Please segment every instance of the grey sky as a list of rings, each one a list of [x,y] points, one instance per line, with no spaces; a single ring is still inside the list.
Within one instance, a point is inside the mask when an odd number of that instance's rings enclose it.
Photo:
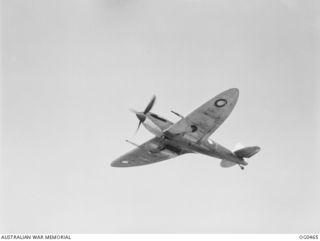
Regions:
[[[318,88],[319,70],[319,1],[273,1],[267,0],[253,1],[202,1],[198,0],[144,1],[41,1],[3,0],[2,5],[2,163],[1,230],[8,232],[126,233],[305,233],[320,232],[319,155],[316,151],[319,144],[317,118],[319,107]],[[263,150],[253,158],[244,172],[237,167],[226,169],[220,168],[218,159],[192,154],[149,166],[124,169],[110,168],[111,161],[133,148],[123,141],[128,138],[139,144],[153,136],[143,128],[133,137],[138,121],[128,108],[142,110],[155,93],[158,98],[153,111],[174,121],[179,120],[168,111],[173,110],[185,115],[220,92],[233,87],[240,88],[239,101],[232,114],[212,137],[219,143],[231,149],[238,142],[248,145],[259,145]]]

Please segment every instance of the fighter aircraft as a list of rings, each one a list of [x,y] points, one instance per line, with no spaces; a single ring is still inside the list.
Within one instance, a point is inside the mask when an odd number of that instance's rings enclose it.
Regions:
[[[142,124],[148,130],[156,136],[141,145],[139,145],[127,140],[130,143],[137,147],[136,148],[120,157],[110,164],[114,167],[130,167],[150,164],[166,160],[188,153],[198,153],[221,159],[220,167],[231,167],[237,165],[243,170],[247,164],[246,159],[251,157],[260,151],[260,147],[256,146],[247,147],[231,151],[209,138],[225,120],[230,114],[238,100],[239,92],[238,88],[232,88],[221,93],[199,107],[185,117],[173,111],[170,111],[181,118],[178,122],[174,123],[152,112],[151,111],[156,99],[155,95],[151,100],[143,112],[132,110],[136,115],[139,121],[137,132]]]

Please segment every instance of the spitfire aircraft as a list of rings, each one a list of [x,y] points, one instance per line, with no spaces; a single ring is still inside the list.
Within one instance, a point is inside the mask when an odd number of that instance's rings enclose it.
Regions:
[[[209,138],[225,120],[229,115],[233,109],[238,99],[239,93],[239,89],[233,88],[223,92],[215,97],[211,99],[185,117],[173,111],[170,111],[181,118],[178,122],[174,123],[150,111],[155,103],[156,96],[153,97],[143,112],[132,110],[136,115],[139,121],[138,128],[143,124],[145,128],[156,136],[141,145],[138,145],[129,141],[128,142],[136,146],[136,148],[120,157],[110,164],[114,167],[130,167],[150,164],[166,160],[188,153],[198,153],[221,159],[220,167],[231,167],[237,164],[242,169],[248,164],[245,160],[260,151],[260,147],[255,146],[243,148],[231,151]]]

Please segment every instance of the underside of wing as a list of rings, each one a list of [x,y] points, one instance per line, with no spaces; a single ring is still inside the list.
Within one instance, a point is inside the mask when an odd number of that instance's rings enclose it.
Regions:
[[[116,167],[129,167],[145,165],[154,163],[170,159],[175,157],[183,153],[176,151],[172,148],[168,148],[164,146],[160,138],[155,137],[129,152],[120,157],[111,163],[111,166]]]
[[[233,109],[238,99],[239,93],[238,89],[234,88],[223,92],[210,100],[195,110],[187,116],[179,121],[175,124],[170,127],[166,130],[166,134],[173,136],[178,135],[184,135],[184,137],[190,140],[195,142],[203,140],[209,137],[224,121],[229,115]]]

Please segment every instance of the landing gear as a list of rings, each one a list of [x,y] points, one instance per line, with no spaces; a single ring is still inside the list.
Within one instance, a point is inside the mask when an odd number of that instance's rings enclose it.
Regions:
[[[242,169],[240,170],[244,170],[244,166],[240,165],[238,166]]]

